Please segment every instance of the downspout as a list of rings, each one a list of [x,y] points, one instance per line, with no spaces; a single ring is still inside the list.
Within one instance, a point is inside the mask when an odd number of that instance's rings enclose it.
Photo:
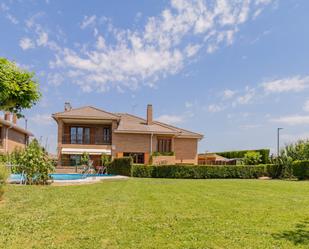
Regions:
[[[153,148],[152,150],[153,144],[153,132],[151,133],[150,142],[150,156],[149,157],[151,165],[152,163],[152,152]]]
[[[8,134],[10,129],[13,128],[13,125],[10,125],[6,130],[6,136],[5,147],[6,147],[5,150],[7,154],[8,152]]]
[[[151,133],[150,142],[150,155],[152,155],[153,141],[153,132]]]

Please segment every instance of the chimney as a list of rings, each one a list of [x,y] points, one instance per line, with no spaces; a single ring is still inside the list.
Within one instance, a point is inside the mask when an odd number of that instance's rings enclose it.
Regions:
[[[9,112],[5,112],[4,117],[5,120],[10,122],[11,120],[11,113]]]
[[[65,102],[64,107],[65,112],[66,111],[70,111],[72,108],[71,104],[69,103],[71,102]]]
[[[17,116],[14,112],[13,117],[13,124],[17,125],[15,124],[17,124],[17,120],[18,120]]]
[[[152,106],[153,105],[149,104],[147,106],[147,125],[151,125],[153,121],[153,111]]]

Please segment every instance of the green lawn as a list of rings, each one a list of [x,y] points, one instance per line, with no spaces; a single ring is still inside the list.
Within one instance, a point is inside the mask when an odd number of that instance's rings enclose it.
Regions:
[[[7,248],[150,248],[283,248],[309,248],[309,182],[246,180],[184,180],[162,179],[131,179],[120,181],[109,181],[91,185],[57,187],[53,186],[7,186],[5,197],[5,201],[0,204],[0,248]]]

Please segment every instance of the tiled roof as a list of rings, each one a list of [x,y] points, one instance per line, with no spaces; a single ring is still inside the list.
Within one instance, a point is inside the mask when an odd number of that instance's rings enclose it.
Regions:
[[[120,113],[116,115],[122,116],[121,117],[120,122],[117,129],[116,128],[116,132],[128,132],[145,133],[164,134],[168,134],[175,135],[179,137],[192,137],[201,138],[204,136],[203,135],[189,131],[176,127],[156,121],[152,121],[154,122],[150,125],[147,125],[146,120],[136,116],[130,114],[124,113]]]
[[[57,119],[60,118],[74,118],[97,119],[116,120],[119,122],[116,130],[114,131],[117,133],[137,133],[152,134],[150,133],[158,134],[175,135],[178,137],[187,137],[202,138],[203,135],[189,131],[157,121],[153,121],[152,125],[147,125],[146,120],[142,118],[130,114],[124,113],[110,113],[100,109],[89,106],[78,108],[72,110],[53,114],[53,118]]]
[[[29,131],[9,121],[5,120],[2,118],[0,118],[0,124],[10,127],[15,130],[21,133],[25,134],[29,136],[33,136],[33,134]]]
[[[109,119],[115,120],[119,120],[119,116],[91,106],[87,106],[79,108],[73,109],[72,109],[68,111],[61,112],[53,114],[53,117],[56,118],[75,118],[73,117],[80,118],[78,117],[87,118],[100,119],[104,119],[111,120]]]

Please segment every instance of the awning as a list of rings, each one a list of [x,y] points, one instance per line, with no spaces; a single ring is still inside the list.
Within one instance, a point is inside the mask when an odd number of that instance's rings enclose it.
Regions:
[[[108,155],[111,155],[111,150],[105,149],[94,149],[72,148],[62,148],[61,153],[64,154],[79,154],[88,153],[90,155],[102,155],[100,154],[104,153]]]

